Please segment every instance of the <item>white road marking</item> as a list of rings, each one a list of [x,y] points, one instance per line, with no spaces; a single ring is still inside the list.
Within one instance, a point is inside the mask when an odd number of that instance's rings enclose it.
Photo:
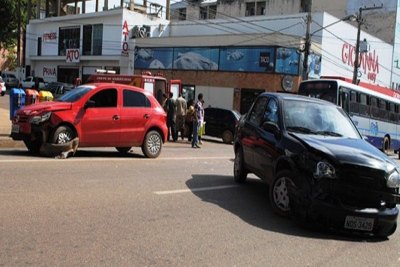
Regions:
[[[0,159],[0,163],[5,163],[36,162],[53,162],[57,163],[64,162],[76,162],[91,161],[91,162],[95,161],[99,162],[108,161],[106,162],[115,161],[154,161],[186,160],[226,160],[233,159],[233,157],[228,157],[223,157],[169,157],[153,159],[143,158],[93,158],[89,157],[81,158],[70,158],[62,160],[62,159],[45,158],[23,159]]]
[[[240,186],[238,185],[224,185],[220,186],[204,187],[199,188],[185,189],[174,190],[162,191],[156,191],[153,193],[159,195],[176,194],[181,193],[196,192],[205,191],[218,190],[230,188],[234,188]]]

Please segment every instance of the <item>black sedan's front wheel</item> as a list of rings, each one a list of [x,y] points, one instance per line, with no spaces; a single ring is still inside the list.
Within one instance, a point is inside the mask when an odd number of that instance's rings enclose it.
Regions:
[[[271,206],[273,211],[279,215],[286,217],[290,215],[291,210],[290,207],[290,202],[288,186],[293,185],[293,172],[286,170],[278,172],[276,177],[269,189],[269,194]]]

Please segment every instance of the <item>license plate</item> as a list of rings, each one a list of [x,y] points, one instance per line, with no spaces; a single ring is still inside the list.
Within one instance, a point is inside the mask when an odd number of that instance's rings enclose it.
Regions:
[[[372,231],[373,229],[374,223],[374,219],[372,218],[368,218],[352,216],[347,216],[345,220],[344,228],[349,229],[359,230],[366,231]]]
[[[13,124],[12,127],[12,133],[19,133],[20,130],[20,126],[16,124]]]

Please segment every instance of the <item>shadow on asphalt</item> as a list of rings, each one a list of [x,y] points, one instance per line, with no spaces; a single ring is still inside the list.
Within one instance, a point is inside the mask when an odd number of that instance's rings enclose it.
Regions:
[[[338,240],[356,242],[380,242],[388,240],[383,238],[353,236],[348,234],[337,233],[325,230],[318,230],[302,227],[293,220],[281,217],[273,213],[269,203],[268,188],[266,184],[258,179],[249,177],[244,184],[242,184],[237,187],[224,190],[193,191],[191,192],[203,201],[217,205],[222,208],[241,218],[244,221],[256,227],[269,231],[277,232],[290,235],[316,239],[321,239]],[[185,182],[189,189],[226,185],[235,185],[232,176],[210,175],[201,175],[193,174],[191,179]]]
[[[135,149],[130,152],[126,154],[122,154],[115,150],[115,151],[93,150],[78,150],[74,156],[72,157],[75,158],[86,158],[84,157],[91,158],[97,157],[114,158],[145,158],[140,149],[140,148],[136,151]],[[33,158],[49,158],[43,156],[32,154],[27,150],[15,149],[12,148],[8,149],[4,149],[0,150],[0,155],[4,155],[13,157],[28,156],[32,157]]]

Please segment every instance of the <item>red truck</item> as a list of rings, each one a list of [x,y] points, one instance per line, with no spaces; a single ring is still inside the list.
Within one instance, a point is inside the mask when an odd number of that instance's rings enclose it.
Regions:
[[[93,74],[88,78],[87,83],[119,83],[123,84],[132,85],[136,87],[142,88],[146,91],[150,92],[157,100],[161,105],[164,99],[163,94],[168,95],[171,91],[173,94],[173,98],[177,98],[180,93],[182,93],[182,86],[180,80],[171,80],[168,82],[166,78],[159,74],[154,75],[150,72],[146,71],[141,74],[132,75],[112,74]]]

